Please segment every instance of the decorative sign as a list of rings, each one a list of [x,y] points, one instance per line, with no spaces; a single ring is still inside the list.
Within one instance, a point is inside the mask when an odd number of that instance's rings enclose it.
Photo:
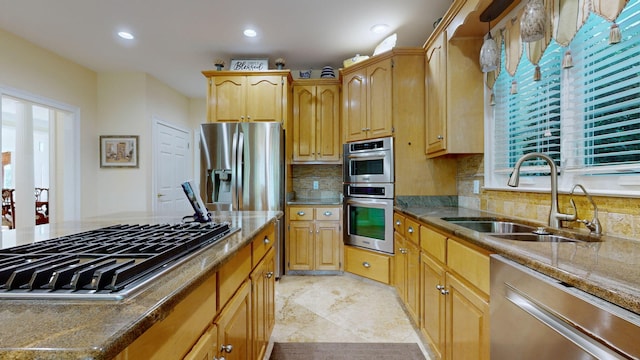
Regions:
[[[268,59],[231,59],[230,70],[232,71],[263,71],[268,70]]]

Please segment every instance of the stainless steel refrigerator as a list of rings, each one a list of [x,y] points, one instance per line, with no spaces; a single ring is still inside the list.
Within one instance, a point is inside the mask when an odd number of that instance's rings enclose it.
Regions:
[[[284,211],[285,191],[285,148],[284,131],[280,123],[270,122],[268,123],[209,123],[201,125],[201,161],[200,192],[206,206],[210,210],[277,210]],[[277,276],[282,275],[283,234],[282,222],[280,220],[276,225],[277,238],[276,245]]]

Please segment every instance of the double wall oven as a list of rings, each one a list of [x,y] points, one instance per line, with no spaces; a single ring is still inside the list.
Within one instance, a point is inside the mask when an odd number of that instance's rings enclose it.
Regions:
[[[394,166],[393,137],[383,138],[349,143],[344,145],[343,179],[344,185],[345,243],[385,253],[393,254],[394,250],[393,237]]]

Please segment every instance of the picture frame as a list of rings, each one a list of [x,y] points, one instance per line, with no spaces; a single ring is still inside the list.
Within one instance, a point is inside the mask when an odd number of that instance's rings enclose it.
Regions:
[[[268,58],[260,59],[231,59],[229,70],[234,71],[264,71],[269,69]]]
[[[100,135],[100,168],[139,168],[139,158],[138,143],[139,137],[136,135]]]

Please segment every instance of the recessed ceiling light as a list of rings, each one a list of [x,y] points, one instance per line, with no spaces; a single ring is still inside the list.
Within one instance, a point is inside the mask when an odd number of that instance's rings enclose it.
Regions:
[[[134,37],[131,33],[124,31],[120,31],[119,33],[118,31],[118,36],[122,38],[127,40],[131,40],[135,38]]]
[[[370,29],[371,32],[378,33],[382,33],[386,31],[389,27],[389,25],[385,24],[375,24],[377,25],[373,25]]]
[[[245,29],[244,32],[243,32],[246,37],[254,37],[258,34],[257,33],[255,30],[251,29]]]

